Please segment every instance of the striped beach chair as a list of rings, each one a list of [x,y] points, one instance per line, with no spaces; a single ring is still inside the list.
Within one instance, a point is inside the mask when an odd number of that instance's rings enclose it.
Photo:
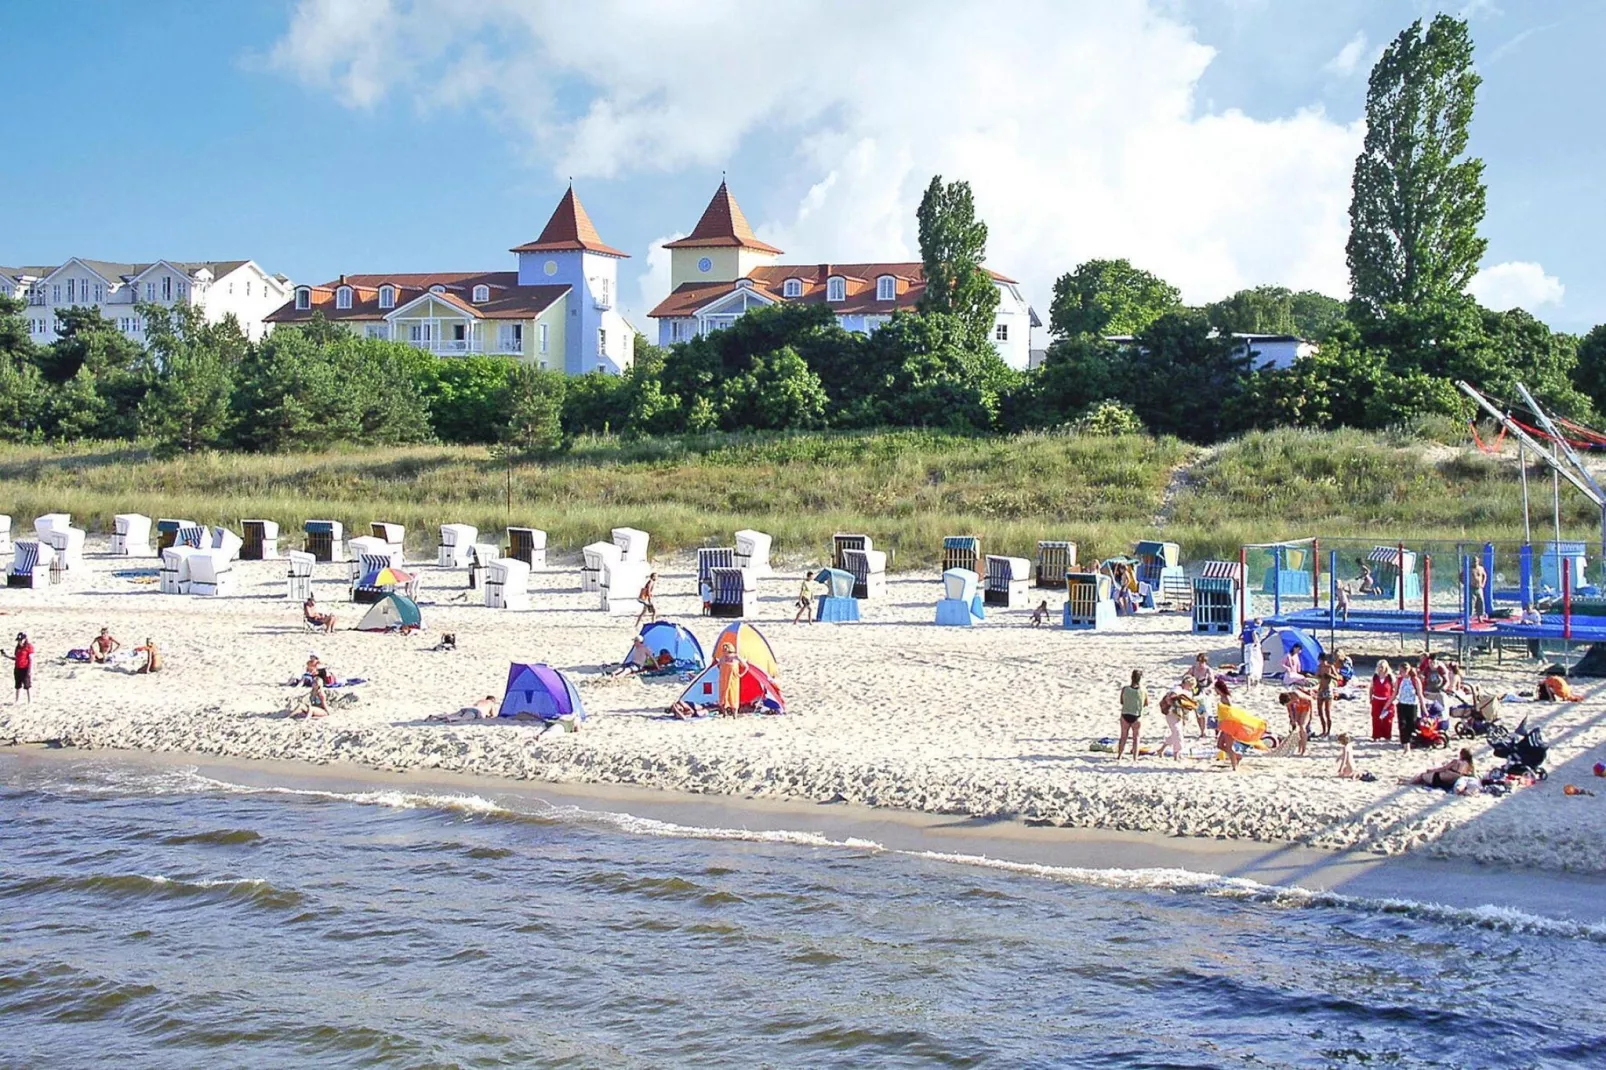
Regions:
[[[710,615],[715,617],[740,618],[751,614],[756,601],[754,587],[747,570],[731,566],[719,566],[711,569],[712,598],[710,604]]]
[[[699,589],[712,583],[711,577],[714,568],[737,568],[735,547],[706,547],[697,549],[697,575]]]

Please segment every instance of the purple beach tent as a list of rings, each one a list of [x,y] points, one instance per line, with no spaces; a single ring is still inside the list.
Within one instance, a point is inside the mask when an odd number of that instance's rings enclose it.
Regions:
[[[583,704],[574,686],[562,672],[544,663],[533,664],[513,663],[510,667],[506,688],[499,712],[500,717],[550,721],[572,715],[577,721],[586,719]]]

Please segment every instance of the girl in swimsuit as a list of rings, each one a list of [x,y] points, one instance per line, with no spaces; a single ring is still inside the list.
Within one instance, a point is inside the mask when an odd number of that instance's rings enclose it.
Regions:
[[[1142,714],[1149,704],[1149,696],[1142,684],[1142,670],[1133,670],[1130,685],[1122,688],[1120,692],[1120,738],[1115,760],[1121,759],[1130,735],[1133,759],[1137,760],[1139,753],[1140,721]]]

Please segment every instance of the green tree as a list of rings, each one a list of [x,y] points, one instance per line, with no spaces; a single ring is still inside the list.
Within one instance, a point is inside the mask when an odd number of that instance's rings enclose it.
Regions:
[[[1108,437],[1144,433],[1144,426],[1131,407],[1123,402],[1111,399],[1106,399],[1088,408],[1070,424],[1070,428],[1074,433],[1091,436]]]
[[[24,315],[25,303],[0,292],[0,436],[9,441],[30,441],[40,436],[39,409],[41,401],[41,380],[36,364],[37,348],[32,341]]]
[[[1479,77],[1473,68],[1473,46],[1466,21],[1440,14],[1423,29],[1420,19],[1403,31],[1385,51],[1370,74],[1366,105],[1367,132],[1354,169],[1350,235],[1347,254],[1354,303],[1362,314],[1378,318],[1389,315],[1391,307],[1457,300],[1474,274],[1487,245],[1477,232],[1485,211],[1482,161],[1465,155]]]
[[[1244,333],[1261,334],[1292,334],[1296,330],[1292,305],[1292,293],[1287,288],[1275,286],[1259,286],[1253,288],[1240,290],[1226,298],[1205,306],[1205,313],[1212,326],[1222,334]]]
[[[1049,326],[1054,335],[1065,338],[1081,335],[1100,337],[1115,335],[1136,335],[1162,316],[1182,309],[1179,290],[1152,274],[1135,267],[1126,259],[1104,260],[1094,259],[1080,264],[1074,271],[1060,277],[1054,284]]]
[[[796,351],[788,346],[754,358],[747,372],[722,384],[719,408],[722,412],[726,429],[807,430],[823,426],[828,397],[818,377]]]
[[[1346,322],[1346,303],[1313,290],[1294,292],[1289,299],[1294,325],[1294,332],[1302,337],[1320,342],[1326,339]]]
[[[85,365],[66,383],[47,390],[43,396],[42,421],[47,437],[57,440],[68,441],[110,437],[105,433],[110,406],[97,389],[97,381]]]
[[[1597,412],[1606,414],[1606,324],[1594,326],[1577,344],[1575,369],[1572,377],[1574,386],[1591,399]]]
[[[420,352],[425,359],[411,369],[414,387],[427,405],[434,436],[444,442],[471,444],[495,443],[505,414],[500,407],[505,399],[507,382],[514,369],[515,357],[477,355],[443,358]]]
[[[567,377],[561,372],[543,370],[520,362],[509,378],[506,409],[508,414],[500,439],[501,447],[516,457],[543,457],[555,455],[565,449],[566,443],[562,422]]]
[[[917,212],[918,234],[922,256],[925,285],[918,307],[923,314],[938,313],[956,315],[965,327],[965,344],[978,351],[990,347],[999,297],[996,283],[982,266],[986,256],[987,225],[976,217],[972,192],[968,182],[960,181],[944,184],[940,175],[935,175],[926,189]]]
[[[177,345],[169,348],[162,354],[160,368],[138,408],[139,433],[152,439],[159,454],[188,453],[215,447],[222,441],[228,422],[231,378],[217,351],[203,346]]]
[[[627,383],[620,377],[595,371],[571,378],[566,387],[562,419],[563,430],[571,437],[583,433],[620,432],[628,427],[631,399]]]
[[[1134,339],[1131,371],[1121,400],[1127,401],[1140,419],[1156,434],[1170,434],[1192,442],[1212,442],[1243,425],[1248,416],[1243,406],[1250,385],[1249,356],[1230,339],[1219,337],[1202,314],[1169,312],[1152,323]]]

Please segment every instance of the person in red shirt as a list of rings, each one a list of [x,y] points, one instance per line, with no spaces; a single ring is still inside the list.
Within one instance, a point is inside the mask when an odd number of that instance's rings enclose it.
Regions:
[[[14,653],[4,655],[14,661],[14,681],[16,692],[14,702],[20,702],[25,691],[31,704],[32,668],[34,649],[25,633],[18,633]]]

